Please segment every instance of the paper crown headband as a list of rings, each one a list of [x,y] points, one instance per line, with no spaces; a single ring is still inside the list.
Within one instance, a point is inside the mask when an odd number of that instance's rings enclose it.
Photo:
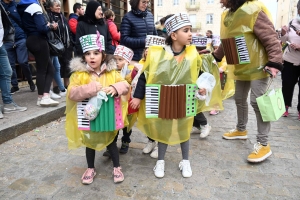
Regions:
[[[79,38],[79,39],[83,52],[84,53],[91,50],[99,50],[101,52],[103,50],[105,50],[105,46],[104,37],[97,32],[97,34],[93,34],[85,35]]]
[[[165,38],[163,37],[152,35],[147,35],[146,38],[146,42],[145,47],[154,46],[164,46],[165,44]]]
[[[125,60],[129,62],[131,61],[134,54],[134,52],[130,49],[122,45],[118,45],[116,48],[115,53],[114,51],[114,55],[120,56],[124,58]]]
[[[208,38],[199,36],[196,36],[192,37],[192,44],[196,46],[197,47],[206,47],[207,43],[207,39]]]
[[[167,31],[168,36],[169,35],[173,32],[185,26],[192,26],[191,21],[190,23],[189,16],[185,13],[179,13],[174,15],[165,21],[165,27]]]

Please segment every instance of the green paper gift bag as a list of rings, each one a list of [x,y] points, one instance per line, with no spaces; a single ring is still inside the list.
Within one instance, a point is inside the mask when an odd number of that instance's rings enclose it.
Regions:
[[[281,88],[276,89],[268,90],[265,94],[260,97],[256,98],[256,99],[261,115],[264,122],[275,121],[276,121],[282,116],[285,111],[285,104],[284,102]]]

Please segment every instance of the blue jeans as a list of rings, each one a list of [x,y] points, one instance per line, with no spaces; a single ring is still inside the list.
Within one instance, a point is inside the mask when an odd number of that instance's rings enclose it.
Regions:
[[[7,52],[9,61],[13,72],[12,74],[11,81],[12,86],[17,87],[18,87],[18,83],[16,69],[16,62],[17,60],[22,69],[22,71],[24,74],[27,80],[28,81],[32,81],[32,76],[30,68],[28,62],[28,53],[26,45],[26,39],[20,39],[22,40],[18,40],[14,43],[10,42],[4,43],[5,48]]]
[[[56,83],[57,84],[60,91],[64,90],[65,88],[63,84],[61,79],[60,68],[61,68],[58,58],[58,56],[52,56],[51,59],[55,70],[54,77],[53,77]]]
[[[4,46],[3,44],[0,48],[0,86],[2,98],[4,104],[9,104],[13,102],[12,95],[11,97],[10,91],[11,79],[12,71],[11,67],[9,63],[8,56]]]

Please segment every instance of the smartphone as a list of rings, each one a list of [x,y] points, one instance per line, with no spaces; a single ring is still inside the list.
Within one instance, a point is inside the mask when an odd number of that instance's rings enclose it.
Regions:
[[[264,69],[266,73],[267,72],[270,76],[272,79],[273,75],[272,72],[268,69]]]

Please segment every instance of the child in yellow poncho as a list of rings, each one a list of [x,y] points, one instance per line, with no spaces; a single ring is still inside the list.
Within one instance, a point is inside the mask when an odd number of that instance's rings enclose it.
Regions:
[[[111,71],[106,71],[106,66],[103,62],[105,58],[103,36],[93,34],[89,35],[81,36],[80,40],[84,54],[82,59],[80,58],[75,58],[70,62],[70,67],[73,72],[72,76],[70,78],[70,83],[66,103],[66,133],[67,135],[69,148],[72,149],[82,146],[86,146],[86,156],[88,168],[84,173],[82,177],[82,184],[91,184],[96,173],[94,164],[95,154],[95,150],[102,150],[106,145],[111,154],[114,168],[113,170],[114,178],[114,182],[122,182],[124,178],[119,162],[118,149],[114,140],[117,133],[117,131],[95,132],[88,129],[80,130],[78,128],[78,122],[79,120],[77,112],[77,103],[89,98],[96,96],[99,91],[102,91],[109,95],[117,97],[128,94],[129,84],[121,77],[119,73],[113,70]],[[126,115],[122,115],[123,121]]]

